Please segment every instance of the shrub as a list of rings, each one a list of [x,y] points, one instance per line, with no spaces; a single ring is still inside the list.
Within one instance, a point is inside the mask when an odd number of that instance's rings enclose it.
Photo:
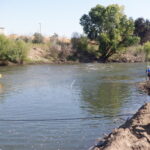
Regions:
[[[66,43],[61,42],[57,43],[59,44],[61,48],[61,52],[60,50],[58,57],[59,56],[60,61],[63,61],[64,62],[68,60],[72,54],[72,52],[71,45]]]
[[[144,50],[148,55],[150,52],[150,42],[146,42],[144,45]]]
[[[24,63],[22,62],[26,59],[28,50],[27,43],[26,45],[23,41],[19,40],[20,41],[16,41],[15,44],[15,45],[12,51],[13,52],[11,56],[11,61],[15,61],[14,62],[16,61],[18,63]]]
[[[42,34],[38,33],[36,33],[32,36],[34,36],[34,38],[32,42],[35,43],[43,43],[44,41],[44,36],[43,38]]]
[[[54,61],[62,61],[64,62],[68,60],[68,59],[71,55],[72,54],[71,45],[67,43],[61,42],[57,40],[50,40],[50,42],[46,45],[48,45],[47,54],[46,58],[50,59]]]
[[[144,45],[144,50],[146,54],[146,61],[149,60],[150,50],[150,42],[146,42]]]
[[[74,53],[72,57],[73,60],[78,59],[79,59],[79,61],[89,62],[90,61],[97,60],[99,57],[98,48],[99,48],[96,44],[96,43],[89,40],[86,36],[80,35],[80,36],[76,34],[76,36],[74,36],[71,40],[73,50],[74,48]]]
[[[16,41],[9,39],[3,35],[0,35],[0,60],[3,61],[10,61],[16,63],[24,63],[22,62],[26,59],[27,55],[28,48],[27,44],[26,44],[22,41],[20,40]]]
[[[31,43],[32,41],[31,37],[27,36],[21,36],[19,37],[15,40],[21,40],[27,43]]]

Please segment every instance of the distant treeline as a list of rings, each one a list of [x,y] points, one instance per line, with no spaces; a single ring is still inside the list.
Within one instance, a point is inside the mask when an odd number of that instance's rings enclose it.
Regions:
[[[69,61],[88,62],[98,61],[102,62],[106,62],[111,57],[115,54],[123,52],[126,50],[131,50],[131,46],[134,46],[134,54],[136,57],[136,49],[138,53],[142,51],[145,53],[145,56],[148,56],[150,49],[150,20],[142,18],[139,18],[135,20],[131,19],[133,18],[128,18],[124,13],[124,7],[115,4],[106,7],[101,5],[98,5],[90,10],[88,14],[85,14],[81,17],[80,22],[81,25],[85,34],[82,35],[78,33],[73,33],[72,37],[69,41],[68,39],[60,40],[59,35],[55,34],[47,39],[41,33],[35,33],[32,37],[26,36],[20,36],[15,38],[5,37],[4,35],[0,35],[0,61],[10,61],[16,63],[22,63],[28,59],[28,51],[36,45],[41,47],[46,53],[45,58],[50,59],[55,62],[65,62]]]

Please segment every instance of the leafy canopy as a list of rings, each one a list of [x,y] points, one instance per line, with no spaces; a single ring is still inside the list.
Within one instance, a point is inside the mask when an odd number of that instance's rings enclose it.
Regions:
[[[99,45],[99,51],[101,54],[103,59],[106,60],[113,54],[122,47],[130,46],[139,41],[139,38],[135,36],[133,36],[134,28],[134,23],[132,19],[130,17],[129,20],[123,11],[125,7],[115,4],[105,7],[101,5],[98,5],[90,10],[89,14],[87,15],[85,14],[81,17],[80,22],[80,23],[83,27],[84,32],[86,33],[89,39],[98,41]]]
[[[135,35],[140,37],[141,40],[140,41],[141,44],[146,43],[148,41],[150,41],[150,21],[148,20],[143,19],[145,18],[139,18],[135,20],[135,28],[134,33]]]

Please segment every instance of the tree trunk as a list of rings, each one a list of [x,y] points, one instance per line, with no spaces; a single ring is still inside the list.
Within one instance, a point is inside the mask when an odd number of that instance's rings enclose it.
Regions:
[[[108,50],[105,49],[104,53],[103,51],[101,58],[100,56],[100,61],[104,63],[108,61],[108,58],[114,54],[115,52],[110,48],[106,49]]]

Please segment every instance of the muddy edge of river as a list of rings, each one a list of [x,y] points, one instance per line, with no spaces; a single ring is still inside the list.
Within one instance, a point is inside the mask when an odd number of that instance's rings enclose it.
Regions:
[[[98,142],[95,146],[91,147],[90,150],[131,150],[138,150],[136,149],[143,150],[149,150],[150,148],[150,103],[147,103],[141,107],[137,112],[137,113],[133,115],[133,116],[117,129],[115,129],[107,136],[106,136],[100,140]],[[138,88],[149,95],[150,95],[150,81],[147,80],[147,81],[140,83],[137,84]]]

